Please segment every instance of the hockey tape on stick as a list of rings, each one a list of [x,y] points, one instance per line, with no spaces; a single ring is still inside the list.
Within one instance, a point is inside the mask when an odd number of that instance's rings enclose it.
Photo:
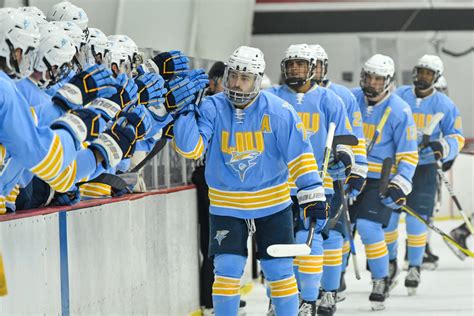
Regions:
[[[387,107],[382,117],[377,126],[374,134],[367,148],[367,155],[369,154],[375,144],[377,139],[380,135],[392,110],[391,107]]]
[[[430,141],[430,138],[434,130],[439,123],[443,118],[445,114],[441,112],[437,112],[432,118],[429,124],[423,131],[422,141],[420,145],[422,148],[427,146]]]
[[[445,233],[437,227],[433,225],[433,224],[422,217],[415,211],[409,207],[407,206],[402,206],[401,209],[416,218],[420,221],[422,222],[428,227],[440,235],[448,242],[452,245],[454,246],[466,255],[472,258],[474,258],[474,252],[470,251],[470,250],[463,247],[450,236]]]
[[[269,246],[266,251],[270,256],[275,257],[292,257],[305,255],[309,255],[311,251],[311,247],[315,230],[316,222],[315,220],[311,220],[307,239],[304,244],[277,244]],[[324,153],[324,158],[323,162],[322,175],[321,177],[323,181],[327,172],[328,165],[329,161],[329,157],[332,149],[333,140],[336,127],[336,123],[332,122],[329,125]]]

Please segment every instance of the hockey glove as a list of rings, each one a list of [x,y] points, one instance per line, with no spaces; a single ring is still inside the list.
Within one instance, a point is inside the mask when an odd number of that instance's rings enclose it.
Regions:
[[[200,90],[205,88],[209,81],[207,76],[205,73],[197,72],[192,75],[194,76],[180,77],[176,77],[169,81],[165,85],[168,91],[165,95],[165,107],[168,112],[178,111],[182,108],[191,103],[196,97],[196,95]]]
[[[115,88],[116,81],[111,76],[111,71],[99,65],[94,65],[74,76],[71,80],[58,90],[56,94],[52,98],[54,103],[59,105],[64,109],[75,109],[89,103],[94,99],[98,97],[109,97],[118,91]]]
[[[107,122],[114,118],[118,113],[126,107],[136,102],[137,94],[137,86],[134,80],[128,78],[125,74],[122,74],[117,77],[117,83],[114,87],[117,89],[117,93],[107,98],[98,98],[94,100],[90,103],[88,107],[94,108],[101,113],[102,118]]]
[[[364,165],[354,164],[349,175],[346,180],[344,186],[345,190],[348,194],[348,197],[353,199],[357,197],[361,193],[365,186],[368,168],[368,166]]]
[[[80,150],[82,142],[87,141],[91,141],[97,137],[98,137],[101,129],[100,122],[99,123],[100,114],[93,109],[77,109],[79,110],[69,112],[63,115],[54,121],[51,125],[51,129],[64,129],[68,131],[74,139],[76,143],[76,148]]]
[[[449,154],[450,149],[449,145],[446,140],[442,139],[440,139],[435,141],[428,143],[428,145],[420,151],[420,159],[433,161],[433,159],[437,161],[438,160],[446,158]]]
[[[329,211],[329,205],[326,201],[326,199],[323,186],[316,187],[318,188],[307,190],[303,189],[297,192],[297,196],[300,208],[300,218],[303,220],[305,228],[308,229],[311,220],[316,220],[316,225],[315,232],[320,233],[323,229],[328,221]]]
[[[122,111],[118,114],[118,119],[122,118],[122,117],[126,119],[129,125],[134,126],[137,139],[138,140],[144,139],[151,127],[151,119],[147,115],[146,110],[143,105],[138,105],[128,112]]]
[[[81,199],[80,193],[79,189],[75,189],[67,192],[62,193],[56,192],[53,199],[49,205],[50,206],[70,206],[78,203]]]
[[[103,157],[103,168],[108,169],[117,166],[122,159],[131,157],[134,153],[136,142],[136,137],[135,126],[131,125],[127,125],[127,120],[124,118],[119,118],[112,126],[111,128],[106,130],[104,133],[100,134],[98,138],[91,143],[88,148],[92,150],[97,150],[99,154]]]
[[[166,116],[168,112],[164,105],[164,96],[167,91],[164,87],[165,83],[163,79],[159,74],[151,73],[147,73],[137,78],[135,81],[138,87],[138,104],[146,106],[155,119],[162,120]]]
[[[158,73],[166,80],[168,80],[174,76],[183,72],[189,69],[189,58],[184,55],[179,51],[173,50],[174,51],[164,52],[160,53],[151,59],[148,59],[144,64],[140,65],[138,70],[140,74],[147,73]]]
[[[352,165],[354,164],[354,157],[353,153],[351,149],[345,146],[341,146],[337,146],[336,157],[335,159],[330,160],[328,168],[329,173],[334,180],[344,180],[351,172]]]
[[[405,204],[406,200],[406,196],[411,192],[412,188],[412,184],[401,175],[397,175],[389,183],[387,192],[386,196],[381,196],[381,202],[386,206],[392,209],[398,209]]]

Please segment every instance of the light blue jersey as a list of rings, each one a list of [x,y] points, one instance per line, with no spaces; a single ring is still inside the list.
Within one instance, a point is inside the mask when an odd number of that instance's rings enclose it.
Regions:
[[[307,136],[310,140],[315,157],[321,169],[324,158],[324,149],[326,144],[327,132],[330,123],[334,122],[336,125],[335,135],[352,135],[350,124],[342,100],[333,92],[315,84],[310,90],[305,93],[298,93],[284,85],[270,88],[267,90],[285,100],[293,106],[304,124],[306,130]],[[328,172],[323,182],[327,194],[333,194],[333,180]],[[293,179],[289,178],[289,183],[292,195],[296,195],[296,188]]]
[[[317,164],[303,124],[290,104],[278,97],[266,91],[261,91],[257,97],[243,110],[235,108],[222,92],[207,98],[201,104],[198,117],[192,112],[178,117],[175,122],[173,143],[177,151],[186,158],[198,159],[206,152],[206,181],[209,187],[210,209],[211,214],[236,217],[246,219],[263,217],[279,212],[291,204],[290,191],[287,181],[290,173],[299,189],[316,190],[323,196],[322,183],[317,171]]]
[[[358,145],[351,147],[353,151],[355,159],[355,163],[361,167],[365,169],[367,165],[366,145],[366,141],[364,136],[362,116],[359,106],[354,96],[349,89],[342,85],[336,84],[328,80],[324,82],[326,88],[333,91],[341,98],[345,106],[351,125],[352,129],[352,133],[358,138]]]
[[[414,172],[418,162],[417,137],[417,132],[412,113],[408,104],[395,94],[391,94],[377,104],[372,106],[368,106],[365,96],[361,88],[354,88],[351,92],[353,93],[359,105],[362,115],[365,137],[368,144],[374,136],[377,126],[389,106],[390,113],[386,122],[371,151],[367,156],[368,162],[368,178],[380,179],[383,160],[388,157],[392,158],[395,164],[392,168],[392,174],[398,174],[402,176],[411,183]]]
[[[414,91],[414,87],[406,85],[398,88],[395,93],[401,97],[404,101],[408,103],[413,113],[414,120],[419,131],[421,137],[423,129],[429,126],[433,115],[439,112],[444,113],[444,117],[436,127],[429,140],[433,141],[443,137],[449,145],[449,153],[446,158],[442,160],[443,162],[453,160],[459,153],[463,147],[465,141],[462,132],[462,123],[459,110],[449,97],[435,89],[432,94],[423,98],[417,98]],[[423,165],[435,163],[435,158],[432,156],[429,158],[420,159],[419,164]],[[420,143],[422,139],[420,136],[417,141]]]
[[[15,83],[17,88],[20,92],[25,98],[28,102],[30,107],[36,107],[42,104],[46,104],[51,103],[51,97],[42,90],[29,78],[23,78]]]

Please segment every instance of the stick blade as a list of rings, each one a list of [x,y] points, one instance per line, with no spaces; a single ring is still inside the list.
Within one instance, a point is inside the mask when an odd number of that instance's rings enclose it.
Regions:
[[[270,256],[275,257],[292,257],[305,255],[309,255],[311,251],[311,248],[306,244],[274,244],[276,245],[272,245],[267,248],[267,252]]]
[[[356,137],[353,135],[336,135],[338,136],[334,136],[333,145],[333,146],[342,145],[356,146],[359,143],[357,137]]]

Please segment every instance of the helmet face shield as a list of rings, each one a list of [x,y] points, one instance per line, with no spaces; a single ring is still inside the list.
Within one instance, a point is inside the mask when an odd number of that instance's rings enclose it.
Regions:
[[[387,90],[392,81],[391,79],[386,77],[362,70],[361,75],[360,81],[360,85],[366,97],[371,98],[376,98]]]
[[[222,83],[223,88],[226,95],[230,100],[233,103],[237,105],[242,105],[246,104],[252,100],[259,92],[262,78],[262,76],[245,71],[241,71],[227,67],[226,67],[223,78]]]
[[[428,68],[418,67],[415,66],[413,70],[413,82],[416,88],[423,91],[423,90],[427,90],[434,86],[438,78],[436,76],[436,72],[433,70]]]
[[[314,73],[314,65],[305,59],[295,58],[284,58],[281,64],[282,72],[284,75],[286,84],[292,88],[298,88],[302,86],[309,80],[313,77]]]

